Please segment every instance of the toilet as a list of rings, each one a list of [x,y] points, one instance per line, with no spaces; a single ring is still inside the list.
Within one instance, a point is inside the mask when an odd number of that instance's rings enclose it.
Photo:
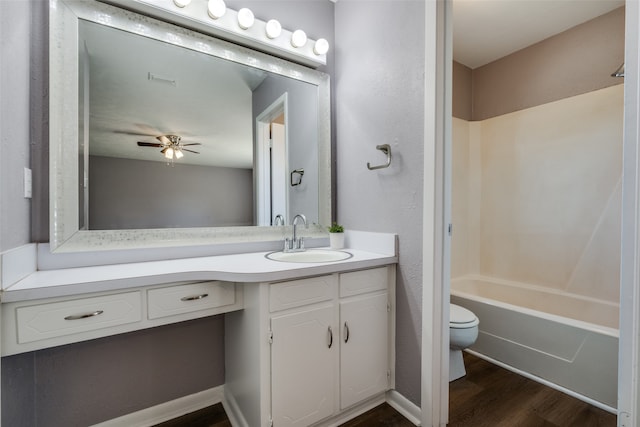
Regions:
[[[449,381],[453,381],[466,375],[462,353],[462,350],[474,344],[478,335],[478,330],[479,320],[473,312],[463,307],[454,304],[450,304],[450,352],[449,375]]]

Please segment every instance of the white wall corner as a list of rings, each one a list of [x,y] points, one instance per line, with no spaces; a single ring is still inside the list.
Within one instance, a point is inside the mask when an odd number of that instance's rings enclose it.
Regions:
[[[392,233],[386,233],[372,232],[349,230],[345,230],[345,244],[347,248],[359,249],[382,254],[387,254],[391,256],[398,256],[398,250],[397,235]]]
[[[412,423],[417,426],[421,426],[421,421],[422,413],[420,408],[401,394],[395,390],[392,390],[386,393],[386,402]]]
[[[31,243],[0,253],[0,289],[4,290],[38,270],[37,269],[37,244]]]

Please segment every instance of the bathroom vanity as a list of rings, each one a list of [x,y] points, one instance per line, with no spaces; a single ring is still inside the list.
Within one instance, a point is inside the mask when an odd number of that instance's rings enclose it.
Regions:
[[[337,273],[289,281],[265,283],[244,287],[245,309],[228,315],[225,320],[226,381],[225,392],[230,410],[246,420],[241,425],[260,426],[307,426],[332,417],[347,417],[363,403],[378,404],[384,400],[384,392],[394,387],[395,265]]]
[[[349,249],[353,257],[339,262],[297,263],[271,261],[264,252],[215,256],[180,260],[85,267],[35,272],[3,291],[1,347],[3,356],[47,348],[218,314],[225,313],[225,380],[223,401],[230,418],[237,426],[297,426],[326,425],[347,419],[384,401],[386,391],[394,388],[395,274],[395,236],[353,232],[353,242],[370,240],[372,235],[384,244],[375,244],[373,250]]]

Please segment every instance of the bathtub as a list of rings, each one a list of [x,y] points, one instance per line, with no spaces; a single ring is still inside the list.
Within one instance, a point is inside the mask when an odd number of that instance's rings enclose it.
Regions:
[[[617,374],[619,305],[565,293],[542,287],[504,281],[478,276],[465,276],[451,280],[451,302],[472,310],[480,320],[478,340],[468,351],[481,357],[553,387],[603,409],[615,413],[617,398]]]

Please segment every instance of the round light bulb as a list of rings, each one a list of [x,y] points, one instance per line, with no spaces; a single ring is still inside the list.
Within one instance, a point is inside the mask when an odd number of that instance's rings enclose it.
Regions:
[[[328,52],[329,48],[329,44],[327,40],[323,38],[320,38],[315,42],[313,50],[316,55],[324,55]]]
[[[237,16],[238,24],[244,30],[248,29],[253,25],[255,20],[253,12],[247,8],[241,8],[238,12]]]
[[[191,0],[173,0],[174,4],[179,7],[182,8],[186,7],[187,6],[191,3]]]
[[[296,48],[298,48],[302,47],[306,44],[307,40],[307,36],[305,32],[302,30],[295,30],[291,37],[291,45]]]
[[[274,39],[280,36],[282,29],[281,25],[278,20],[272,19],[266,23],[265,30],[267,37],[271,39]]]
[[[209,16],[213,19],[219,19],[225,14],[226,10],[226,5],[224,0],[208,0],[208,12]]]

